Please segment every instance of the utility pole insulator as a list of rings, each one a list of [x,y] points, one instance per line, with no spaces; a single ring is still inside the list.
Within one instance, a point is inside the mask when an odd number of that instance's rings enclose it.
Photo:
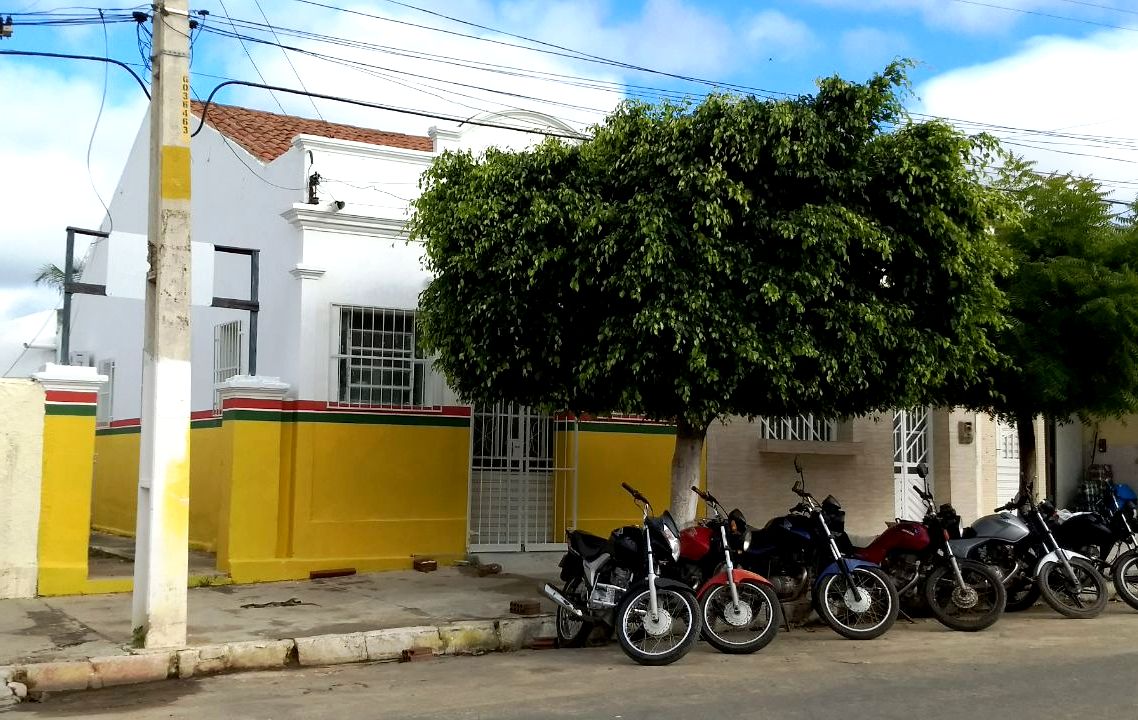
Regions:
[[[14,25],[12,17],[10,15],[0,21],[0,39],[12,37],[13,33]]]

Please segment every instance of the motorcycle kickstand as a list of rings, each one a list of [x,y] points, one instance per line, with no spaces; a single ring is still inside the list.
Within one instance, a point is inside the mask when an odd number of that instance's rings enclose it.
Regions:
[[[903,609],[899,607],[898,611],[900,616],[904,618],[909,624],[916,624],[915,620]]]

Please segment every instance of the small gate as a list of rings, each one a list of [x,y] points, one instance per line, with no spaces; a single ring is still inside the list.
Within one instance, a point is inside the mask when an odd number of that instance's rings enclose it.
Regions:
[[[1017,425],[998,421],[997,426],[996,470],[997,468],[996,499],[997,505],[1002,505],[1012,500],[1019,491],[1020,483],[1020,450]]]
[[[926,408],[921,410],[911,411],[901,410],[895,411],[893,423],[894,464],[895,486],[895,515],[899,519],[919,520],[924,516],[926,508],[923,501],[913,488],[914,485],[923,487],[923,482],[916,471],[921,462],[931,464],[930,442],[929,444],[931,412]],[[934,487],[930,468],[929,487]]]
[[[484,552],[558,549],[563,546],[565,529],[575,525],[577,428],[576,420],[556,417],[514,404],[502,403],[491,407],[476,408],[473,415],[469,511],[469,545],[471,550]]]

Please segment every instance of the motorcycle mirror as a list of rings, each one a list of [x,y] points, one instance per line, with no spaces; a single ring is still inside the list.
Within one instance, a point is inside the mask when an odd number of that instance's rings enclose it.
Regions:
[[[800,463],[799,458],[795,455],[794,462],[794,467],[797,473],[802,474],[802,467]]]
[[[916,467],[916,472],[919,477],[923,480],[927,478],[929,470],[927,463],[921,462]]]

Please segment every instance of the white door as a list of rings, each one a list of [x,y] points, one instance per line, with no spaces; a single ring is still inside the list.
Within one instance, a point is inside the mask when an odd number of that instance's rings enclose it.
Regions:
[[[1020,452],[1017,428],[1016,424],[1007,424],[1000,420],[997,424],[997,487],[997,505],[1002,505],[1013,499],[1018,492],[1020,484],[1019,480],[1020,470]]]
[[[897,519],[918,520],[924,517],[926,509],[924,502],[915,491],[914,486],[923,486],[923,482],[917,472],[917,468],[922,462],[931,465],[929,430],[931,416],[930,412],[927,408],[916,411],[896,411],[893,421],[895,493],[895,512]],[[933,479],[930,473],[928,481],[931,490]]]
[[[569,493],[576,491],[576,479],[572,459],[576,441],[576,421],[559,420],[526,407],[505,403],[476,409],[473,416],[469,527],[470,550],[483,552],[558,549],[563,545],[563,533],[572,501]]]

